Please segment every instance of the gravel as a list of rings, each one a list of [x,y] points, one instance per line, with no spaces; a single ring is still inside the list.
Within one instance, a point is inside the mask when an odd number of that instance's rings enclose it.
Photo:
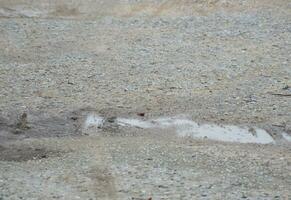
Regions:
[[[190,1],[184,0],[152,1],[82,1],[78,0],[42,1],[2,0],[0,4],[0,193],[0,199],[172,199],[290,199],[291,181],[290,172],[291,160],[290,143],[279,142],[273,145],[227,143],[176,137],[170,130],[150,130],[115,127],[111,123],[116,117],[149,119],[184,114],[197,123],[213,123],[263,128],[269,132],[276,141],[281,141],[283,131],[290,138],[291,111],[290,90],[291,70],[290,65],[291,45],[290,2],[286,0],[271,1],[265,0],[252,1],[246,0]],[[87,136],[82,133],[82,124],[89,113],[97,113],[108,119],[106,127]],[[22,123],[21,116],[28,116]]]

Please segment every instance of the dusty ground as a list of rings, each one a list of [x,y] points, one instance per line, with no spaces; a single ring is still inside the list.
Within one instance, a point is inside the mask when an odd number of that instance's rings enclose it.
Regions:
[[[291,61],[291,6],[290,1],[246,0],[234,1],[230,0],[164,1],[81,1],[77,0],[47,1],[1,0],[0,5],[0,73],[0,199],[150,199],[248,199],[291,199],[291,151],[290,144],[282,140],[281,132],[291,133]],[[153,130],[131,129],[108,126],[89,136],[81,131],[85,116],[93,111],[108,118],[119,116],[136,117],[138,113],[145,113],[144,119],[153,117],[186,114],[198,122],[212,122],[226,124],[253,125],[266,129],[277,141],[276,145],[235,144],[176,137],[167,130]]]

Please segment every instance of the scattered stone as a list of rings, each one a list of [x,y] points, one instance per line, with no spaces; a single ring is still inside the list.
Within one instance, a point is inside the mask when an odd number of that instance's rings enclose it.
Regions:
[[[111,123],[115,123],[116,117],[109,117],[108,119],[107,117],[107,122]]]
[[[158,188],[169,188],[166,186],[162,185],[158,185]]]
[[[71,119],[75,121],[79,118],[76,116],[72,116]]]
[[[289,90],[290,89],[289,85],[284,86],[282,89],[285,90]]]
[[[138,116],[144,117],[145,115],[145,113],[141,112],[142,113],[137,113]]]

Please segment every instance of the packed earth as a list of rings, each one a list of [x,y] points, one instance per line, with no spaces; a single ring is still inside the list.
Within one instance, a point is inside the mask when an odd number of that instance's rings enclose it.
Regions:
[[[57,199],[74,200],[109,200],[211,199],[287,200],[291,197],[291,0],[129,0],[124,1],[110,0],[0,0],[0,200],[16,200],[20,199],[43,200]]]

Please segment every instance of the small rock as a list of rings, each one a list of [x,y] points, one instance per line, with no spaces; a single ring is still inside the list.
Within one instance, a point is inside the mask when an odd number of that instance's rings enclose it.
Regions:
[[[145,115],[145,113],[141,112],[142,113],[137,113],[138,116],[144,117]]]
[[[114,123],[116,119],[116,117],[110,117],[106,120],[110,123]]]
[[[77,116],[75,116],[71,117],[71,119],[75,121],[79,118]]]
[[[282,88],[284,90],[289,90],[291,88],[287,85]]]
[[[166,186],[162,185],[158,185],[159,188],[169,188]]]

